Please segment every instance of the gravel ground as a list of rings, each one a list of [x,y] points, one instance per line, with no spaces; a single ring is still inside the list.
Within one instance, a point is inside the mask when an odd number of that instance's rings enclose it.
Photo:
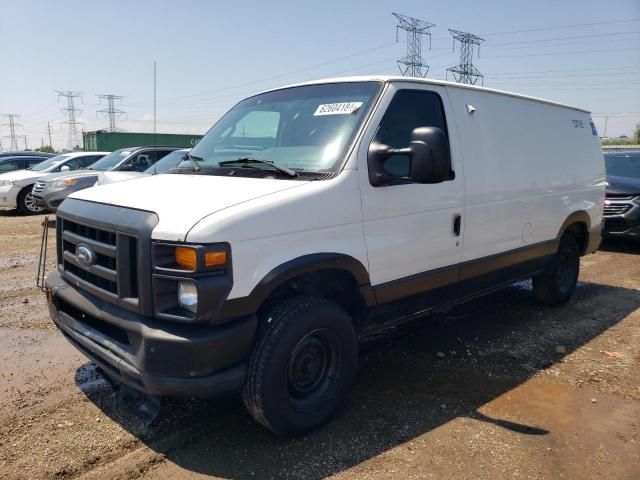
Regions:
[[[48,318],[44,296],[35,286],[42,216],[20,217],[13,211],[0,211],[0,478],[14,479],[255,478],[374,478],[525,479],[640,479],[640,245],[608,242],[599,253],[583,258],[579,287],[570,304],[554,310],[537,305],[526,282],[492,295],[429,316],[365,344],[357,381],[347,406],[335,421],[313,434],[294,440],[279,439],[254,423],[237,398],[215,401],[163,399],[160,416],[148,427],[132,414],[123,396],[97,374],[93,366],[59,335]],[[53,230],[48,251],[53,259]]]

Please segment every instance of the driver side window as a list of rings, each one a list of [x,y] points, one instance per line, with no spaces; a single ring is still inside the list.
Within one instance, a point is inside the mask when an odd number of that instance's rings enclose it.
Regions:
[[[412,131],[419,127],[436,127],[441,129],[447,134],[447,130],[442,102],[440,96],[433,92],[410,90],[400,90],[394,96],[380,124],[375,138],[375,142],[387,145],[393,148],[405,148],[410,144]],[[387,173],[400,177],[408,177],[410,170],[410,157],[401,155],[394,155],[384,162],[384,168]]]
[[[80,163],[78,158],[75,158],[68,161],[56,169],[56,170],[60,172],[65,171],[67,170],[66,168],[63,171],[63,167],[64,167],[68,167],[68,170],[74,170],[76,170],[80,168]]]
[[[142,172],[151,166],[155,163],[155,152],[151,151],[138,154],[128,161],[127,164],[130,165],[132,171]]]

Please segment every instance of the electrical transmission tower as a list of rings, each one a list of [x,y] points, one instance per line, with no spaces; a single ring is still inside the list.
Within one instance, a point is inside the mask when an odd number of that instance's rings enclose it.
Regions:
[[[435,24],[407,16],[396,13],[392,13],[397,19],[399,23],[396,27],[396,42],[398,39],[398,33],[400,29],[406,31],[407,41],[407,46],[406,55],[397,61],[398,66],[403,76],[426,77],[429,68],[422,56],[422,36],[429,36],[429,43],[431,48],[431,34],[430,30]]]
[[[22,126],[14,121],[20,116],[15,114],[3,114],[2,116],[8,119],[8,122],[3,125],[9,127],[9,135],[4,137],[10,139],[10,151],[14,151],[18,150],[18,137],[16,134],[15,127]]]
[[[72,149],[77,145],[79,145],[77,126],[83,124],[77,121],[77,115],[83,111],[76,108],[75,103],[75,99],[79,97],[82,101],[82,93],[73,91],[56,91],[59,100],[62,97],[67,99],[67,107],[60,110],[67,113],[67,121],[63,123],[68,124],[68,147]]]
[[[111,94],[106,94],[102,95],[97,95],[100,100],[105,99],[107,102],[107,108],[102,109],[97,111],[96,114],[101,113],[109,118],[109,126],[108,131],[113,132],[117,131],[116,126],[116,117],[120,117],[127,114],[125,112],[115,108],[115,101],[118,100],[121,102],[124,97]]]
[[[461,83],[475,85],[479,78],[483,84],[483,76],[478,69],[472,63],[474,45],[478,45],[478,56],[479,54],[479,45],[485,40],[471,33],[448,29],[453,38],[453,47],[455,52],[455,41],[460,41],[460,64],[447,69],[447,72],[451,72],[456,82]]]

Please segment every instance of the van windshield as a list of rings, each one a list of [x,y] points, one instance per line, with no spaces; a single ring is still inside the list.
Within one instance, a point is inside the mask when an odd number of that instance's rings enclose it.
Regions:
[[[278,165],[299,171],[322,172],[333,172],[339,167],[347,149],[370,108],[381,86],[380,82],[355,82],[349,83],[322,84],[288,88],[258,95],[242,101],[225,114],[192,150],[190,155],[203,166],[219,167],[220,163],[246,158],[271,161]],[[269,164],[253,162],[251,167],[269,169]],[[188,162],[180,166],[187,166]]]

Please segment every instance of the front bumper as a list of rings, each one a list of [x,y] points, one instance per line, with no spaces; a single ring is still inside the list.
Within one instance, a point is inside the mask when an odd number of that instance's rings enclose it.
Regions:
[[[56,270],[50,273],[46,280],[50,315],[56,325],[68,340],[112,378],[146,394],[161,396],[181,396],[207,398],[238,392],[242,387],[246,372],[246,360],[251,348],[257,324],[256,316],[248,316],[226,323],[222,326],[178,324],[140,315],[102,300],[84,291],[71,287]]]
[[[64,190],[57,190],[59,191],[47,192],[48,191],[36,193],[34,190],[33,196],[35,203],[39,206],[48,210],[55,212],[58,207],[71,192]]]
[[[70,194],[92,187],[95,183],[95,178],[90,182],[79,182],[78,184],[64,188],[53,189],[48,187],[48,184],[43,184],[45,185],[41,191],[36,191],[34,188],[33,195],[34,199],[37,205],[48,210],[55,212],[59,206]]]
[[[17,208],[17,197],[21,189],[22,188],[14,185],[0,187],[0,207]]]

